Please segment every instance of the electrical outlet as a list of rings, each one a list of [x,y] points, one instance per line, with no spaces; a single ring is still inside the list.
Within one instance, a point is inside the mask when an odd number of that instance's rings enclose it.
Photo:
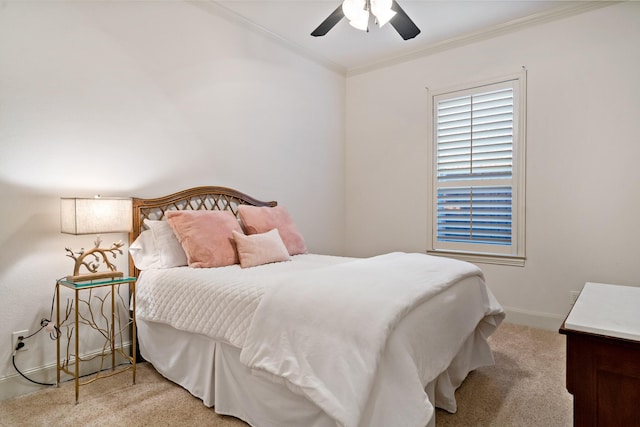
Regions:
[[[19,337],[26,337],[30,334],[28,330],[23,330],[21,331],[17,331],[12,333],[12,350],[15,350],[17,346],[20,341]],[[25,345],[18,351],[24,351],[27,349],[26,344],[24,341]]]
[[[570,291],[570,304],[573,306],[575,303],[580,294],[580,291]]]

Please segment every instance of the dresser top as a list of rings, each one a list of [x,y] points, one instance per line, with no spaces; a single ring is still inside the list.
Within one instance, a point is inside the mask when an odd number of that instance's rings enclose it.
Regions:
[[[640,342],[640,287],[613,285],[587,282],[584,287],[565,321],[565,329],[570,330],[591,333],[632,340]]]

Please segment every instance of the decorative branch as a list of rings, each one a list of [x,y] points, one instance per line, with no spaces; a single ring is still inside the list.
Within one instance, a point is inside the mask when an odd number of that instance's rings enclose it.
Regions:
[[[122,247],[124,246],[124,242],[120,241],[113,243],[110,248],[100,248],[99,246],[102,241],[100,237],[97,237],[95,241],[95,247],[87,251],[83,248],[79,251],[75,252],[66,246],[65,250],[68,252],[66,256],[72,258],[75,262],[74,271],[73,275],[76,276],[80,275],[80,268],[84,266],[90,273],[97,273],[101,263],[104,263],[108,270],[113,272],[117,271],[116,266],[109,260],[108,255],[110,254],[115,260],[118,254],[123,255]]]

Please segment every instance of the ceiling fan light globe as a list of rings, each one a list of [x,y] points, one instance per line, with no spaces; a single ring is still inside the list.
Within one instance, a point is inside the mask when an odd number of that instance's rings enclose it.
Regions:
[[[373,15],[377,16],[376,17],[378,24],[379,28],[383,26],[391,20],[396,14],[396,12],[392,10],[386,10]]]
[[[393,0],[372,0],[370,1],[371,7],[372,9],[383,10],[391,10],[393,5]]]
[[[359,30],[366,31],[368,30],[369,15],[368,12],[359,19],[351,20],[349,21],[350,25]]]
[[[369,14],[366,10],[366,0],[344,0],[342,7],[343,12],[346,18],[350,21],[361,19],[363,12]]]
[[[392,0],[371,0],[371,11],[376,17],[379,27],[381,27],[390,21],[397,13],[392,9]]]

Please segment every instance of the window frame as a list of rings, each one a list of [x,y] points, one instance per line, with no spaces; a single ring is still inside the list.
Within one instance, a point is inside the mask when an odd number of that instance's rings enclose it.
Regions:
[[[428,254],[446,256],[474,262],[519,266],[524,266],[525,256],[525,189],[526,167],[526,70],[517,73],[467,84],[462,84],[434,91],[429,90],[428,115],[430,132],[428,134],[430,158],[429,163],[430,170],[428,187]],[[509,83],[513,86],[514,106],[512,154],[512,177],[509,181],[512,189],[512,244],[508,246],[447,242],[437,242],[438,217],[437,212],[438,171],[437,140],[437,100],[441,98],[454,98],[471,93],[483,93],[482,89],[486,88],[489,93],[493,87],[502,86]],[[477,184],[478,180],[457,180],[460,186]]]

